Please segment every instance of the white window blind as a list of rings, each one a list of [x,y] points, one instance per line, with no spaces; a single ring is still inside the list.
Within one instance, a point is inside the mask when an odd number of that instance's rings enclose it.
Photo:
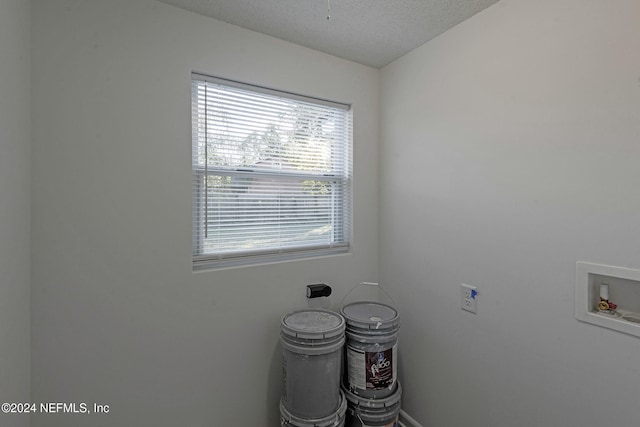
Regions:
[[[193,73],[192,80],[193,252],[194,269],[256,263],[344,252],[348,252],[351,230],[351,155],[352,127],[349,106],[206,76]]]

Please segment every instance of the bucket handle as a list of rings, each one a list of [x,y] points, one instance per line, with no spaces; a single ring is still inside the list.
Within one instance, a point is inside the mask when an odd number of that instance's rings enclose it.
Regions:
[[[382,291],[389,299],[392,303],[395,309],[397,310],[398,306],[394,299],[393,299],[389,293],[387,293],[383,286],[377,282],[360,282],[350,289],[349,291],[342,299],[339,306],[343,307],[345,301],[350,294],[360,286],[375,286],[382,290]]]
[[[362,420],[361,416],[362,410],[359,404],[358,404],[355,409],[355,414],[360,422],[361,427],[362,426],[366,426],[365,421]]]

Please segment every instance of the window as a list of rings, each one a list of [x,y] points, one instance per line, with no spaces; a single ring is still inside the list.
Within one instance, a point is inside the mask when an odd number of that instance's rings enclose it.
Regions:
[[[193,255],[194,269],[259,263],[348,252],[351,230],[351,113],[348,105],[296,95],[193,73],[192,80]]]

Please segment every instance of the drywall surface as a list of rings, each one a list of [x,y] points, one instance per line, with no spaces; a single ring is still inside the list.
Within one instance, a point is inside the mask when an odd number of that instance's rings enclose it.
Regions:
[[[639,339],[575,320],[572,308],[577,260],[640,268],[640,190],[640,55],[640,3],[635,0],[504,0],[381,70],[381,279],[393,291],[403,318],[400,340],[400,375],[403,385],[403,409],[426,426],[585,426],[638,424]],[[478,286],[478,315],[460,311],[460,283]]]
[[[33,399],[39,401],[96,403],[110,406],[109,414],[36,414],[33,426],[135,425],[140,426],[279,426],[278,404],[281,391],[281,352],[278,341],[281,316],[292,310],[307,307],[306,288],[307,283],[325,281],[333,286],[333,309],[352,286],[363,280],[377,280],[377,131],[379,71],[303,48],[149,0],[82,1],[40,0],[33,1],[33,230]],[[351,103],[354,111],[354,243],[351,255],[194,274],[191,267],[191,152],[190,95],[192,70],[293,92]]]
[[[9,0],[0,2],[0,245],[0,402],[30,402],[30,395],[30,205],[30,6],[28,0]],[[29,415],[0,413],[0,425],[10,427],[29,426]]]

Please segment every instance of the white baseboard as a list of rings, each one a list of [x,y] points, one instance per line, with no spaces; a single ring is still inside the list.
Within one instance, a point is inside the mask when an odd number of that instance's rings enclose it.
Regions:
[[[422,427],[418,422],[401,409],[400,412],[399,421],[400,427]]]

